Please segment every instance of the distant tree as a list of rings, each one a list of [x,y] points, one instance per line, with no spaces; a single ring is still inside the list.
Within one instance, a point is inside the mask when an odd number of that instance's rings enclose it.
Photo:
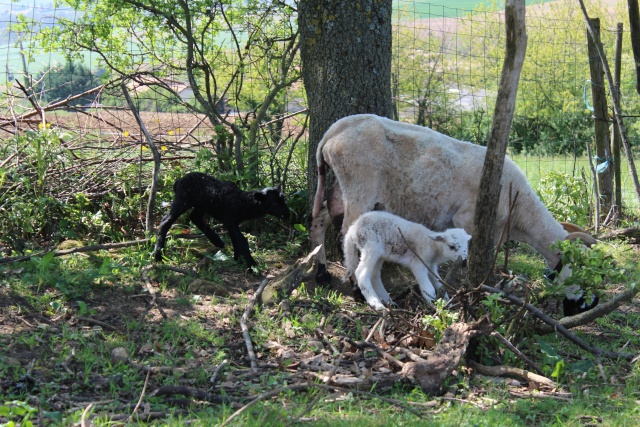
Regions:
[[[209,142],[216,153],[219,172],[242,178],[252,186],[258,186],[260,125],[264,122],[274,101],[299,79],[298,54],[298,34],[293,17],[296,9],[290,3],[277,0],[187,0],[169,1],[147,0],[60,0],[61,4],[67,5],[82,13],[74,20],[60,18],[53,28],[42,28],[38,33],[40,46],[51,51],[61,51],[73,58],[86,51],[96,54],[100,63],[116,78],[158,89],[154,94],[168,93],[172,102],[179,99],[174,87],[166,82],[183,78],[194,92],[193,102],[183,102],[183,107],[205,116],[217,131]],[[220,112],[219,105],[228,101],[234,110],[240,108],[249,97],[258,101],[252,114],[230,117]],[[262,81],[258,91],[252,92],[254,76]]]
[[[40,77],[36,80],[40,82],[38,88],[43,101],[50,103],[66,99],[68,97],[82,93],[98,85],[98,77],[92,73],[92,71],[81,63],[76,63],[69,61],[62,67],[57,67],[41,72]],[[91,104],[95,99],[95,95],[90,95],[73,101],[70,105],[82,105]]]

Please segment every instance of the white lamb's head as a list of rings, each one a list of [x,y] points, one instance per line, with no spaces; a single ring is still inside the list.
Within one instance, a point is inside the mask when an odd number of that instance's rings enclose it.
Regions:
[[[442,243],[443,251],[443,258],[452,261],[460,257],[464,260],[466,260],[468,256],[468,245],[471,237],[463,228],[452,228],[454,229],[449,229],[444,232],[436,234],[432,239]]]

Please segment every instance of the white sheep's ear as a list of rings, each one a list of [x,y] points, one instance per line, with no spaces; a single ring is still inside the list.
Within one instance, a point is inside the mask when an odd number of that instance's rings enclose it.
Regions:
[[[430,236],[433,240],[439,242],[443,242],[445,240],[443,236],[437,235],[439,236]]]

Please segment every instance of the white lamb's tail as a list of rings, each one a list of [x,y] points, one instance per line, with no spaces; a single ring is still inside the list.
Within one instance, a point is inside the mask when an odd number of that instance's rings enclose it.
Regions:
[[[343,282],[350,278],[355,278],[355,271],[358,265],[359,260],[358,249],[355,243],[355,236],[351,229],[350,229],[344,237],[343,245],[345,273],[342,279]]]

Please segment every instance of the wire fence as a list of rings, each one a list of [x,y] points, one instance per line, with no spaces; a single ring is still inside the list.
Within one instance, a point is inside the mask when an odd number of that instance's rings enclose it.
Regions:
[[[452,136],[485,145],[490,129],[504,51],[505,26],[503,14],[490,10],[456,8],[418,1],[394,0],[393,89],[395,112],[398,119],[428,126]],[[123,107],[122,87],[105,88],[63,108],[43,108],[61,101],[48,97],[60,80],[72,91],[99,82],[105,66],[96,53],[85,52],[80,61],[90,73],[89,81],[66,78],[61,74],[70,72],[63,52],[43,52],[35,48],[35,31],[56,26],[63,19],[76,20],[79,13],[70,8],[56,8],[50,0],[22,0],[18,3],[0,0],[0,83],[4,86],[0,103],[0,134],[6,141],[22,130],[50,126],[63,128],[75,136],[66,148],[80,150],[90,147],[92,158],[84,159],[86,176],[107,175],[115,160],[125,168],[142,158],[150,162],[150,154],[143,151],[143,135],[139,125],[129,110]],[[589,160],[586,155],[586,145],[593,143],[593,118],[590,111],[589,60],[586,44],[586,29],[576,1],[560,0],[555,2],[533,5],[527,9],[528,50],[521,78],[510,146],[510,154],[524,170],[535,188],[550,170],[589,181]],[[212,134],[217,132],[204,115],[178,109],[157,86],[139,81],[126,86],[134,95],[143,121],[167,160],[195,159],[203,147],[213,147]],[[286,121],[285,130],[278,128],[278,139],[271,138],[272,126],[262,126],[263,140],[261,148],[275,154],[276,149],[295,143],[302,124],[300,112],[306,108],[300,84],[292,86],[282,98],[280,115],[294,118]],[[638,140],[638,107],[630,48],[623,49],[622,101],[631,143]],[[603,43],[611,59],[615,27],[625,14],[605,3],[589,5],[593,15],[600,17]],[[162,85],[184,100],[192,99],[194,93],[182,75],[162,76]],[[625,161],[623,165],[623,207],[636,208],[637,204]],[[219,108],[228,115],[248,113],[247,108],[230,97]],[[263,84],[256,73],[249,72],[244,90],[251,91]],[[93,180],[94,192],[106,191],[109,185],[107,180],[101,183]],[[302,180],[304,167],[295,172]],[[32,29],[24,22],[38,22]],[[625,45],[630,46],[626,32]]]

